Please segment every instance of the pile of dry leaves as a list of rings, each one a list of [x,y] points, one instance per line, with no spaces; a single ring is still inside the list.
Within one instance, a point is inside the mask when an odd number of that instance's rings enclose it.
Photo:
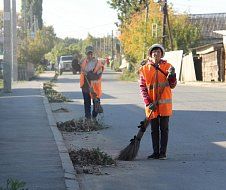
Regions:
[[[99,148],[95,148],[91,149],[92,150],[81,148],[83,149],[77,150],[79,151],[73,150],[72,149],[69,153],[71,159],[73,164],[76,169],[78,173],[96,174],[98,175],[102,174],[100,168],[102,166],[114,166],[116,165],[116,161],[108,155],[100,150]]]
[[[77,119],[73,119],[68,121],[62,122],[57,122],[57,126],[60,131],[71,132],[85,132],[101,130],[102,129],[107,128],[102,122],[95,120],[88,120],[84,118],[81,118]]]

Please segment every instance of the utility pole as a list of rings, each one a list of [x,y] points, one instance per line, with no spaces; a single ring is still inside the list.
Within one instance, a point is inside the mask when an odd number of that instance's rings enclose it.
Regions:
[[[106,51],[106,40],[105,36],[103,37],[104,41],[104,45],[103,45],[104,47],[103,50],[104,48],[103,52],[105,57]]]
[[[13,80],[13,81],[17,81],[18,79],[18,73],[17,56],[17,31],[16,33],[17,28],[16,25],[17,27],[17,22],[16,5],[16,0],[12,0],[12,28],[11,26],[12,32],[12,67],[13,75],[12,73],[13,77],[12,76]]]
[[[112,52],[112,59],[114,62],[114,42],[113,29],[112,31],[112,46],[111,44],[112,48],[111,46]]]
[[[12,73],[12,62],[11,45],[11,14],[10,1],[8,0],[4,0],[4,38],[3,47],[4,51],[3,56],[4,54],[3,70],[4,88],[4,92],[9,93],[10,93],[12,89],[11,84],[12,83],[11,79]]]
[[[99,55],[97,56],[101,57],[102,53],[102,41],[100,36],[99,41],[100,39],[99,45],[100,43],[99,50]]]
[[[163,19],[162,34],[162,44],[165,48],[166,46],[166,36],[167,38],[166,29],[166,25],[168,26],[169,38],[170,42],[171,50],[174,50],[173,43],[172,35],[171,30],[170,24],[169,21],[168,11],[167,0],[154,0],[155,3],[161,3],[162,10],[163,14]]]
[[[167,17],[167,0],[164,0],[163,3],[163,11],[162,9],[163,13],[163,23],[162,38],[162,43],[163,47],[166,47],[166,31]]]
[[[111,49],[112,53],[111,51],[112,54],[111,57],[112,55],[111,59],[110,64],[111,62],[110,66],[112,70],[114,67],[114,42],[113,29],[112,31],[112,35],[111,39],[112,37],[111,42]]]
[[[169,19],[168,11],[167,0],[165,0],[166,2],[166,13],[167,23],[169,35],[170,44],[171,48],[171,52],[172,51],[174,50],[173,41],[172,35],[171,28],[170,24]]]
[[[145,22],[145,33],[144,42],[144,46],[143,49],[144,47],[143,54],[143,59],[145,59],[146,55],[146,51],[147,37],[147,26],[149,11],[149,0],[147,0],[145,1],[146,5],[146,9]]]

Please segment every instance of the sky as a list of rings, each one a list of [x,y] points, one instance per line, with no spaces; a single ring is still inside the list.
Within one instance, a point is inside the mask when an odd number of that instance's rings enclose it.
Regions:
[[[114,33],[116,30],[115,22],[117,22],[117,15],[116,11],[110,8],[106,0],[43,0],[43,18],[44,24],[49,25],[54,25],[54,28],[57,35],[63,38],[67,36],[72,37],[79,38],[83,38],[87,37],[88,33],[96,37],[102,36],[106,36],[111,34],[113,29]]]
[[[83,39],[87,37],[88,33],[96,37],[111,35],[112,31],[114,35],[117,35],[117,28],[115,24],[118,21],[117,16],[117,12],[113,9],[107,4],[107,0],[43,0],[43,18],[44,24],[48,26],[51,25],[53,26],[57,37],[63,38],[68,37]],[[226,13],[225,0],[167,0],[168,4],[173,4],[174,11],[180,12],[184,12],[193,14],[214,13]],[[20,7],[21,5],[20,0],[16,0],[17,2],[17,11],[20,11]],[[3,0],[0,0],[0,10],[3,6]]]
[[[225,0],[167,0],[168,4],[172,3],[175,11],[182,12],[186,12],[192,14],[197,14],[216,13],[226,13],[226,11]]]

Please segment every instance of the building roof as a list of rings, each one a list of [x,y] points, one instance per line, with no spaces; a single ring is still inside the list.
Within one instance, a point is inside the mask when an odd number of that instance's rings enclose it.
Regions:
[[[226,13],[212,13],[208,14],[190,14],[189,17],[192,24],[198,25],[201,29],[201,34],[204,39],[222,39],[222,36],[219,34],[214,32],[214,31],[219,30],[226,30]]]
[[[194,48],[192,49],[196,50],[196,54],[201,54],[199,55],[203,54],[207,54],[214,51],[219,48],[223,47],[223,43],[221,42],[217,42],[219,43],[205,44],[205,45]]]

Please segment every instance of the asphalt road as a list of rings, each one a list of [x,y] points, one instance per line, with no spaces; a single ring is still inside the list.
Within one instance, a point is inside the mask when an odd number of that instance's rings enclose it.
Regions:
[[[170,128],[167,160],[147,160],[146,157],[152,153],[152,147],[150,133],[150,128],[148,128],[141,142],[139,153],[135,161],[128,162],[122,161],[118,161],[116,167],[111,167],[103,168],[104,172],[110,175],[79,175],[80,189],[105,190],[168,190],[207,190],[224,189],[226,185],[225,175],[226,171],[226,101],[226,91],[224,86],[219,87],[217,83],[209,86],[196,84],[192,86],[179,83],[173,91],[173,104],[174,114],[170,120]],[[122,148],[128,145],[130,140],[138,131],[137,126],[140,121],[144,119],[144,109],[137,82],[126,82],[118,80],[119,74],[111,72],[106,72],[103,76],[103,92],[102,103],[104,110],[103,121],[111,127],[102,131],[79,134],[63,135],[68,146],[93,148],[98,147],[114,157],[116,157]],[[52,109],[56,109],[62,106],[66,107],[71,112],[62,114],[55,114],[56,120],[61,121],[79,117],[84,115],[82,94],[79,85],[79,75],[72,75],[72,73],[65,73],[58,78],[55,88],[74,101],[66,104],[52,104]]]

